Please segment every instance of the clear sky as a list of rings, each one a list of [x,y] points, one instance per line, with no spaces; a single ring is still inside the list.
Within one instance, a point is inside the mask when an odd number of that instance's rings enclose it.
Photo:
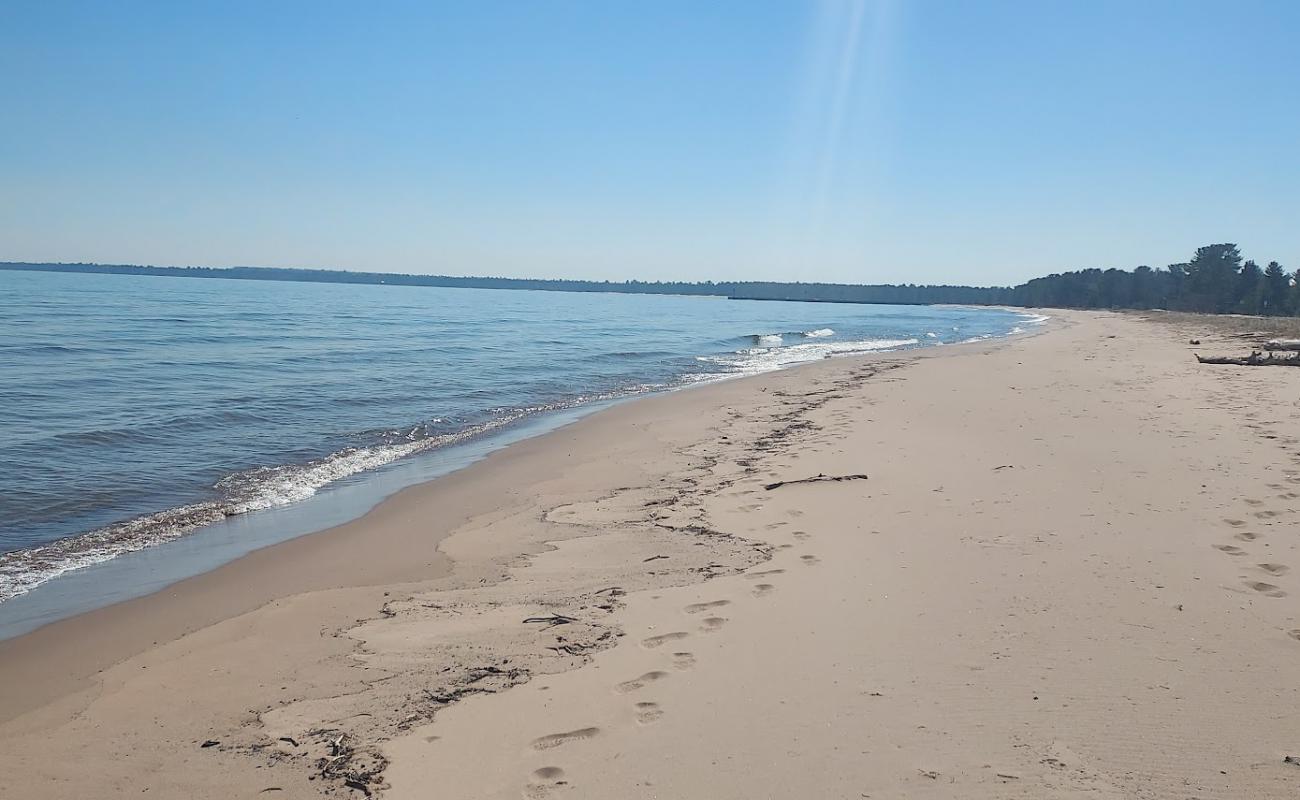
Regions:
[[[1209,242],[1237,241],[1249,257],[1300,268],[1300,2],[843,0],[421,2],[5,2],[0,3],[0,260],[330,267],[385,271],[544,277],[1006,283],[1069,268],[1168,264]]]

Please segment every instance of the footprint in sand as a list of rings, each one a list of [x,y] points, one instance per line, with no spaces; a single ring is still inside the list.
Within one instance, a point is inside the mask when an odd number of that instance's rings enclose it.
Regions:
[[[778,545],[776,549],[782,550],[789,549],[793,548],[794,545],[787,543]]]
[[[541,751],[557,747],[575,741],[592,738],[600,733],[600,729],[595,727],[589,727],[571,731],[552,734],[535,739],[529,746],[534,750]]]
[[[777,568],[756,572],[747,573],[745,577],[752,580],[764,578],[785,573],[784,569]]]
[[[664,671],[656,670],[644,674],[634,679],[622,682],[615,686],[615,690],[619,693],[629,693],[641,689],[650,684],[669,677],[669,673]]]
[[[1256,565],[1261,569],[1273,576],[1282,576],[1289,572],[1290,568],[1286,565],[1275,563],[1261,563]]]
[[[753,590],[753,595],[756,597],[762,597],[774,591],[776,587],[774,585],[766,583],[756,584]]]
[[[808,566],[812,566],[820,563],[820,559],[814,555],[803,555],[799,557],[803,563]]]
[[[1255,512],[1254,516],[1261,519],[1270,519],[1279,516],[1281,512],[1270,510],[1262,510],[1264,511]]]
[[[702,632],[713,632],[722,628],[726,623],[728,619],[721,617],[709,617],[702,620],[700,628]]]
[[[1214,548],[1230,555],[1244,555],[1245,551],[1241,548],[1233,545],[1221,544],[1213,545]]]
[[[1244,541],[1252,541],[1258,538],[1259,534],[1252,532],[1244,531],[1233,535],[1236,539]]]
[[[1257,499],[1244,498],[1243,501],[1245,503],[1252,506],[1259,506],[1264,504],[1264,501]]]
[[[637,721],[641,724],[650,724],[659,720],[663,715],[663,711],[657,703],[651,702],[639,702],[635,705]]]
[[[1223,521],[1227,524],[1233,527],[1241,527],[1247,524],[1244,520],[1232,519],[1224,519]]]
[[[553,766],[547,766],[536,770],[530,775],[530,780],[526,785],[522,795],[528,800],[543,800],[551,795],[557,789],[562,788],[568,785],[563,769]]]
[[[683,610],[688,614],[696,614],[708,611],[725,606],[730,604],[730,600],[719,600],[688,605]]]
[[[795,518],[802,517],[805,513],[801,510],[790,510],[785,513],[790,517]]]
[[[1295,629],[1288,631],[1288,635],[1293,639],[1300,640],[1300,629]]]
[[[680,670],[687,670],[694,666],[696,662],[696,658],[694,654],[690,652],[676,652],[672,654],[672,659],[674,668]]]
[[[668,642],[680,640],[689,636],[688,632],[676,631],[646,638],[641,642],[642,646],[649,649],[653,649],[659,647]]]
[[[1275,585],[1263,582],[1253,581],[1249,581],[1245,584],[1250,588],[1268,597],[1275,598],[1280,598],[1285,597],[1287,593]]]
[[[798,530],[791,533],[793,537],[799,540],[806,540],[812,536],[807,532],[802,530]]]

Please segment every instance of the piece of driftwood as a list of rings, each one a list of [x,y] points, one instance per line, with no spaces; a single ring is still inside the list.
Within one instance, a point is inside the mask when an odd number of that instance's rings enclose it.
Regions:
[[[577,622],[577,619],[558,614],[552,614],[547,616],[531,617],[523,620],[523,624],[538,623],[545,623],[548,628],[560,625],[573,623]]]
[[[1295,366],[1300,367],[1300,352],[1294,353],[1288,356],[1277,356],[1270,354],[1266,355],[1258,351],[1254,351],[1247,357],[1203,357],[1196,353],[1197,362],[1204,364],[1217,364],[1251,366]]]
[[[820,482],[835,482],[859,480],[867,480],[869,475],[863,474],[856,474],[837,476],[828,476],[824,474],[806,478],[788,481],[780,481],[765,485],[764,489],[770,491],[784,486],[807,483]]]
[[[1300,339],[1274,339],[1264,342],[1263,346],[1265,350],[1272,351],[1300,351]]]

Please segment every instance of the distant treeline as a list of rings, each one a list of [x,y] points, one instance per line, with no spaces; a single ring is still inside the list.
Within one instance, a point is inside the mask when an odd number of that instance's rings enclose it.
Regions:
[[[1262,269],[1253,261],[1244,261],[1236,244],[1224,243],[1200,247],[1189,262],[1172,264],[1162,269],[1140,266],[1131,271],[1112,269],[1088,269],[1033,279],[1013,290],[1013,304],[1023,306],[1086,308],[1164,309],[1210,313],[1238,313],[1254,315],[1288,315],[1300,313],[1300,291],[1296,277],[1274,260]]]
[[[171,267],[121,265],[0,263],[0,269],[207,278],[467,288],[719,296],[733,299],[894,304],[1008,305],[1034,307],[1160,309],[1202,312],[1278,315],[1300,314],[1300,287],[1296,278],[1274,261],[1262,269],[1253,261],[1244,261],[1236,244],[1213,244],[1198,249],[1191,261],[1157,269],[1142,265],[1131,271],[1116,269],[1086,269],[1037,278],[1015,287],[980,287],[941,285],[874,285],[762,282],[625,282],[413,275],[312,269]]]
[[[335,270],[246,267],[220,268],[85,264],[47,264],[0,262],[0,269],[52,272],[335,283],[465,288],[717,296],[736,299],[895,304],[995,304],[1007,302],[1009,289],[953,286],[869,285],[757,282],[650,282],[634,280],[624,282],[486,277],[467,277],[358,272]]]

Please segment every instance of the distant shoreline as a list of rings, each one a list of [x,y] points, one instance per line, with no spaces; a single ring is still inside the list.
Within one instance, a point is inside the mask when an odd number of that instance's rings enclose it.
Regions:
[[[725,299],[903,305],[1011,305],[1009,287],[882,285],[785,282],[692,282],[600,281],[381,273],[338,270],[262,267],[190,267],[76,263],[0,262],[0,270],[71,274],[136,275],[144,276],[429,287],[549,291],[595,293],[644,294],[721,297]]]

